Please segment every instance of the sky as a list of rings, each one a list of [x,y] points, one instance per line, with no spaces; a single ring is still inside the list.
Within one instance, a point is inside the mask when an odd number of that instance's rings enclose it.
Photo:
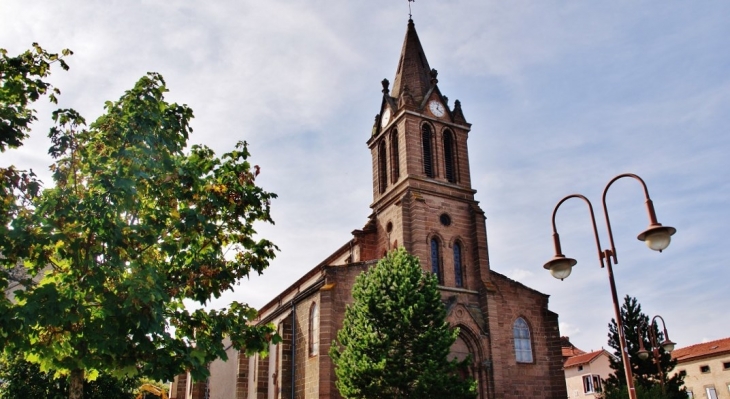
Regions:
[[[622,1],[560,2],[551,1],[420,0],[409,5],[430,66],[439,70],[439,90],[453,101],[460,100],[465,117],[473,126],[469,138],[472,184],[486,217],[491,269],[550,296],[550,309],[559,314],[561,334],[585,351],[607,347],[607,325],[614,315],[606,270],[601,270],[587,206],[579,200],[568,200],[558,210],[556,220],[564,254],[579,261],[566,281],[555,280],[542,266],[553,256],[551,218],[554,207],[564,196],[578,192],[592,200],[603,250],[609,247],[600,198],[607,183],[621,173],[636,173],[645,180],[660,222],[678,229],[664,253],[651,251],[635,237],[649,225],[640,183],[623,178],[611,186],[606,199],[619,262],[614,267],[618,296],[636,296],[647,316],[661,315],[679,347],[730,336],[728,281],[730,198],[730,2]],[[348,241],[367,220],[372,200],[371,158],[366,144],[382,98],[380,80],[393,80],[410,11],[406,0],[339,1],[309,0],[172,1],[2,0],[0,7],[0,47],[16,55],[37,42],[52,53],[70,47],[69,72],[55,69],[50,81],[62,91],[57,107],[74,108],[91,121],[102,115],[104,102],[117,99],[149,70],[161,73],[168,83],[167,101],[188,104],[194,111],[192,143],[205,143],[221,155],[241,140],[249,142],[253,162],[262,168],[257,184],[280,196],[273,203],[274,225],[257,225],[259,234],[275,242],[281,251],[262,276],[254,276],[208,306],[225,307],[232,299],[260,307]],[[23,147],[0,154],[0,164],[33,169],[50,185],[47,131],[53,106],[42,101],[37,105],[39,121]]]

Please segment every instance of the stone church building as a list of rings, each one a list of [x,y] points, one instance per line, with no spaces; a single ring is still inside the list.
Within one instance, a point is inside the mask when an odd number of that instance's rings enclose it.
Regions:
[[[562,363],[558,315],[548,310],[548,296],[490,270],[484,212],[475,199],[470,177],[468,138],[471,129],[458,100],[451,105],[439,89],[436,70],[430,67],[413,23],[410,19],[392,85],[383,79],[382,102],[367,144],[372,156],[372,213],[363,228],[353,231],[351,239],[259,310],[258,323],[274,323],[284,341],[272,346],[268,357],[247,357],[230,348],[228,362],[216,361],[210,365],[211,377],[206,381],[192,383],[184,374],[172,384],[171,397],[179,399],[200,398],[226,399],[341,398],[335,386],[335,372],[328,351],[343,321],[346,305],[352,302],[351,290],[356,277],[377,262],[390,249],[401,246],[419,258],[424,269],[437,275],[449,322],[461,330],[452,350],[452,356],[462,359],[471,353],[473,361],[469,371],[478,382],[479,398],[563,398],[567,396]]]

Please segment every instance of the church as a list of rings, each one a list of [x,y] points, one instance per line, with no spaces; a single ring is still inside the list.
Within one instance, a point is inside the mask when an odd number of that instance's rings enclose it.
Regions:
[[[490,270],[485,214],[475,199],[470,177],[468,138],[471,128],[457,99],[452,105],[439,89],[437,72],[429,64],[413,23],[410,18],[392,85],[387,79],[382,81],[382,101],[369,137],[364,136],[372,157],[372,212],[364,226],[352,232],[352,238],[260,309],[257,323],[274,323],[284,341],[271,347],[269,355],[248,357],[230,348],[227,362],[217,361],[210,365],[211,377],[206,381],[194,382],[182,374],[171,385],[170,397],[178,399],[279,399],[342,398],[335,386],[334,367],[328,352],[343,321],[346,306],[352,302],[351,290],[356,277],[375,264],[391,249],[401,246],[419,258],[423,268],[437,276],[450,324],[459,328],[459,336],[452,348],[451,356],[461,359],[471,355],[472,363],[469,371],[478,383],[479,399],[563,398],[567,396],[562,360],[558,315],[548,310],[548,296]]]

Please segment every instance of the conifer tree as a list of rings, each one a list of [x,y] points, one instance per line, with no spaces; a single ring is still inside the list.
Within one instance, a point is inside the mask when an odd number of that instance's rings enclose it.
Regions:
[[[446,311],[437,287],[437,277],[423,271],[417,258],[401,248],[391,252],[374,267],[357,278],[353,288],[354,303],[347,307],[343,326],[331,348],[330,353],[336,367],[337,387],[342,395],[347,399],[384,397],[391,398],[443,398],[456,399],[476,397],[476,382],[470,378],[465,379],[459,374],[467,365],[468,359],[462,362],[448,359],[450,350],[458,335],[458,329],[452,329],[446,321]]]
[[[626,295],[621,310],[621,315],[624,327],[627,349],[629,354],[631,366],[639,399],[661,397],[668,399],[686,399],[686,393],[683,387],[683,376],[678,374],[672,376],[676,363],[667,352],[660,350],[660,364],[665,384],[665,393],[662,397],[660,387],[661,376],[651,354],[647,360],[640,359],[638,355],[640,348],[638,339],[642,340],[644,348],[649,349],[651,345],[647,326],[653,329],[659,343],[664,340],[663,333],[658,330],[656,324],[649,326],[649,317],[641,311],[641,307],[636,298]],[[609,324],[608,345],[614,349],[615,358],[610,359],[610,365],[614,372],[606,381],[606,392],[607,398],[613,398],[626,397],[620,393],[626,393],[626,379],[621,354],[616,320],[612,319]],[[641,325],[641,337],[639,337],[639,325]]]

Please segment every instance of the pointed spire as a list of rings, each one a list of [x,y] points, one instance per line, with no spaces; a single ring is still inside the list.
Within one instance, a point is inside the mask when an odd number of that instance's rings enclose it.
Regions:
[[[431,87],[432,81],[431,69],[429,65],[419,39],[412,19],[409,19],[407,31],[401,52],[401,56],[391,92],[391,96],[397,99],[404,93],[404,88],[407,87],[410,94],[418,104]]]

